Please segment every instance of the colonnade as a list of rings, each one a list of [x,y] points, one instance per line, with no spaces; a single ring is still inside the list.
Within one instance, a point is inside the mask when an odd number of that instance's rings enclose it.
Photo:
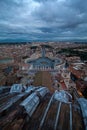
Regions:
[[[33,69],[38,70],[50,70],[53,69],[49,66],[34,66]]]

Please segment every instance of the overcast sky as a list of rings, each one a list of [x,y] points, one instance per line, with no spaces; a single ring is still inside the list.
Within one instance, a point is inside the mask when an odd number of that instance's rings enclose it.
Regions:
[[[0,42],[11,41],[60,41],[64,40],[69,41],[76,40],[87,41],[87,0],[0,0]]]

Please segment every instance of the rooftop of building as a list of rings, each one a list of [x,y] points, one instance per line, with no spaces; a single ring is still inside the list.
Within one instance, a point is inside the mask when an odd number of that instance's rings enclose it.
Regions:
[[[3,130],[20,130],[18,129],[23,130],[23,129],[30,130],[56,130],[60,129],[65,130],[65,129],[70,130],[78,130],[76,129],[82,130],[86,128],[85,120],[87,116],[87,114],[86,113],[84,117],[84,112],[87,113],[86,106],[87,108],[87,106],[83,104],[87,104],[87,100],[79,96],[76,90],[71,92],[62,90],[60,91],[55,91],[52,95],[50,92],[48,88],[41,86],[33,87],[35,86],[29,86],[26,88],[19,84],[14,84],[9,91],[9,88],[7,91],[4,89],[8,89],[6,87],[2,87],[2,91],[0,97],[0,121],[0,128]],[[72,96],[74,94],[73,98],[72,100]]]

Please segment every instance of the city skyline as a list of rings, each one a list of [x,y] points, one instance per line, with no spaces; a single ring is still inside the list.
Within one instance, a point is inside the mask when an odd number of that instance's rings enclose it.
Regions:
[[[80,0],[74,1],[76,0],[53,0],[55,1],[49,0],[12,0],[14,1],[8,0],[4,0],[6,1],[1,0],[0,3],[1,7],[0,8],[0,42],[15,42],[42,41],[83,41],[87,42],[87,9],[86,4],[87,6],[87,1],[85,0],[84,1],[84,2]]]

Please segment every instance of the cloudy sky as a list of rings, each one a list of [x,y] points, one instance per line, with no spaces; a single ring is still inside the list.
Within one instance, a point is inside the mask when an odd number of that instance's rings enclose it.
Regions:
[[[76,40],[87,41],[87,0],[0,0],[0,42],[11,41],[56,41],[69,41]]]

